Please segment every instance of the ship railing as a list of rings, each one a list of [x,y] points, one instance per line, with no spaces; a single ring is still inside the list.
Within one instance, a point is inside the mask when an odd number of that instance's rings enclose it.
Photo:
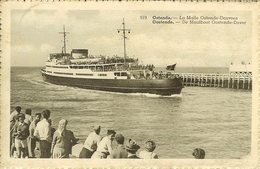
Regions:
[[[42,72],[46,72],[46,69],[41,69]]]
[[[138,71],[131,71],[130,75],[132,78],[133,79],[178,79],[182,77],[179,74],[170,72],[164,72],[160,71],[156,72],[157,71],[144,70],[140,70]]]
[[[115,66],[106,66],[103,68],[102,66],[98,65],[97,65],[96,69],[94,66],[92,70],[92,71],[96,72],[100,72],[115,71],[141,71],[145,70],[147,71],[149,70],[145,67],[140,66],[138,67],[131,67]]]

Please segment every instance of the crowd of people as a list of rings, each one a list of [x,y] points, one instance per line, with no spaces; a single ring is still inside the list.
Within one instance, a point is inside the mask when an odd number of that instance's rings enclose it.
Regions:
[[[50,118],[51,113],[50,110],[45,110],[41,113],[36,113],[33,120],[31,114],[31,109],[26,109],[25,113],[21,113],[21,107],[17,106],[10,116],[10,156],[13,157],[15,150],[17,158],[35,158],[35,154],[36,142],[39,142],[40,158],[68,158],[71,153],[71,149],[73,145],[75,145],[78,140],[74,136],[73,132],[66,129],[68,122],[67,120],[63,119],[60,120],[56,131],[52,126],[52,122]]]
[[[148,140],[145,144],[145,151],[140,151],[139,155],[138,157],[136,153],[140,148],[140,147],[134,139],[130,139],[126,141],[126,144],[124,144],[125,140],[124,136],[122,134],[118,134],[113,130],[108,130],[106,136],[102,138],[99,134],[101,129],[101,126],[94,126],[93,128],[93,132],[90,133],[87,138],[79,155],[79,158],[84,158],[99,159],[110,158],[114,159],[123,158],[129,158],[140,159],[138,158],[147,159],[158,158],[157,154],[153,152],[156,147],[155,142],[152,140]],[[113,149],[112,144],[113,139],[114,140],[116,141],[117,147]]]
[[[45,110],[41,113],[36,113],[33,119],[32,116],[32,109],[26,109],[25,113],[21,113],[21,107],[17,106],[10,116],[10,156],[13,157],[16,151],[16,157],[21,158],[35,158],[36,143],[39,142],[39,146],[40,158],[69,158],[69,155],[72,154],[72,147],[76,144],[79,139],[74,136],[73,132],[67,129],[68,120],[64,119],[61,119],[56,130],[52,126],[52,122],[50,118],[51,113],[50,110]],[[93,127],[93,131],[88,136],[85,141],[82,149],[79,154],[79,158],[103,159],[108,158],[116,159],[121,158],[144,159],[158,159],[158,155],[154,152],[156,145],[153,140],[149,139],[145,142],[144,150],[140,151],[137,155],[137,151],[141,148],[135,140],[131,138],[125,141],[125,137],[121,134],[116,133],[114,130],[107,130],[107,135],[103,138],[100,136],[101,126],[97,125]],[[205,156],[205,150],[196,147],[192,155],[197,159],[203,159]],[[117,147],[113,149],[112,143],[115,139]]]

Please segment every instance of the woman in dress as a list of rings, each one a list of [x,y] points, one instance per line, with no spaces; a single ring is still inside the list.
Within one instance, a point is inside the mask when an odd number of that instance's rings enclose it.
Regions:
[[[54,133],[51,152],[52,154],[52,158],[69,158],[69,154],[71,153],[71,149],[73,145],[75,145],[78,140],[78,139],[75,138],[73,132],[69,130],[66,129],[66,127],[68,123],[68,121],[64,119],[63,119],[61,120],[60,121],[57,129]]]

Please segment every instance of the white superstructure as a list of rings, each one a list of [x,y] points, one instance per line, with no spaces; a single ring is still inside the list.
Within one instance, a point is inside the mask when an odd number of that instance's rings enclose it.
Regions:
[[[69,65],[59,64],[61,63],[57,60],[50,60],[46,62],[46,74],[49,75],[63,77],[79,78],[83,78],[88,79],[86,78],[93,79],[127,79],[128,76],[127,71],[112,70],[114,64],[106,64],[98,65],[100,64],[82,65],[72,65],[74,64]]]

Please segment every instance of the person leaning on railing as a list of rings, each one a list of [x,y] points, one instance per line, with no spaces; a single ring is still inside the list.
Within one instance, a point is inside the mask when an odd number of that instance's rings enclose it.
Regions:
[[[79,155],[79,158],[91,158],[91,157],[96,150],[98,145],[102,138],[99,134],[100,134],[101,128],[102,127],[98,125],[94,125],[96,126],[93,126],[93,132],[90,133],[85,141],[85,142],[81,151]]]
[[[76,142],[80,139],[75,138],[73,132],[69,130],[66,129],[68,122],[67,120],[63,119],[61,120],[60,121],[57,129],[54,133],[51,150],[52,158],[69,158],[69,154],[71,154],[71,152],[72,146],[76,144]]]

